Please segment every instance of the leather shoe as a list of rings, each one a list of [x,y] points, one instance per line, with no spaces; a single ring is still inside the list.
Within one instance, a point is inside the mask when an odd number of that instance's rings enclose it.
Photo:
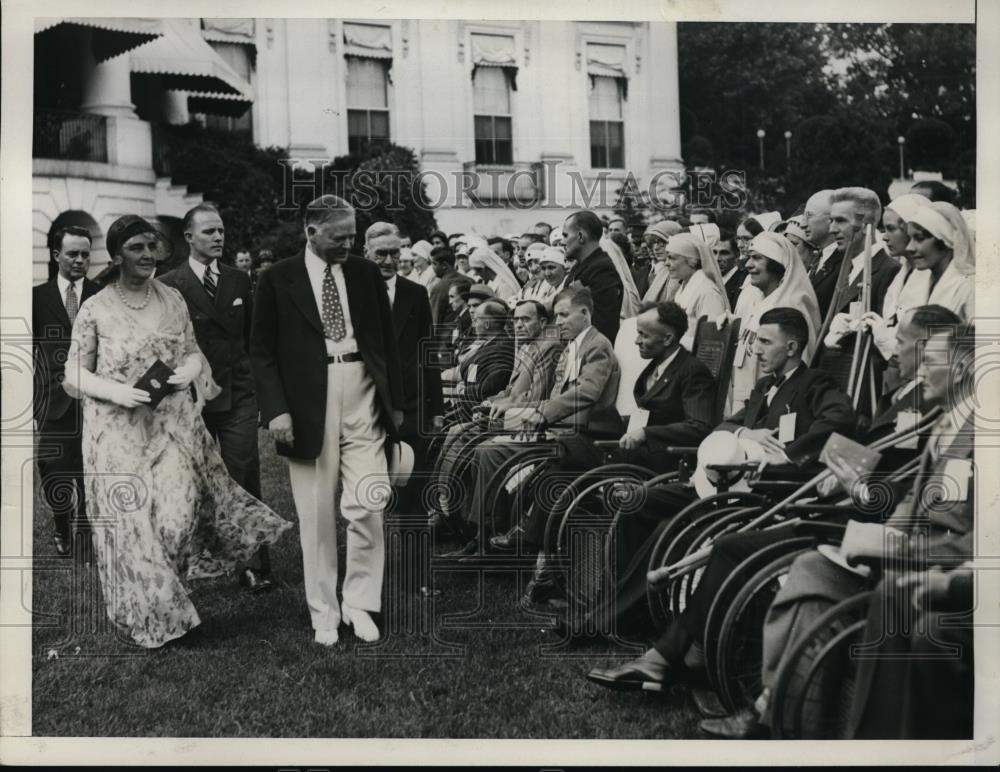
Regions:
[[[256,594],[268,591],[274,588],[274,583],[270,578],[252,569],[247,568],[240,573],[239,580],[240,585],[247,589],[248,592]]]
[[[496,550],[508,552],[520,549],[526,552],[528,546],[524,539],[524,530],[520,526],[516,526],[506,533],[490,538],[489,543],[490,547]]]
[[[462,547],[457,550],[445,553],[439,556],[440,558],[454,560],[478,554],[478,542],[475,540],[470,540]]]
[[[550,579],[538,579],[532,578],[527,585],[525,594],[523,600],[526,604],[536,604],[548,600],[562,597],[562,593],[559,586],[555,582]]]
[[[669,666],[657,663],[647,659],[639,658],[616,668],[605,669],[601,668],[594,668],[587,675],[587,680],[613,690],[630,691],[644,690],[658,692],[664,689]]]
[[[743,709],[732,715],[721,718],[706,719],[700,722],[700,729],[709,734],[726,739],[762,739],[768,736],[768,730],[761,722],[755,709],[749,707]]]
[[[69,557],[71,553],[71,542],[70,538],[59,533],[55,533],[53,536],[53,544],[56,554],[61,558]]]

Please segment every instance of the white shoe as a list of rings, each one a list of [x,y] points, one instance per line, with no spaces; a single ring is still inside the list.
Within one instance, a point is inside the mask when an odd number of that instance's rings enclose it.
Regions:
[[[315,642],[325,646],[333,646],[337,644],[339,639],[338,631],[335,629],[331,630],[315,630]]]
[[[373,642],[380,639],[380,633],[377,627],[367,611],[352,608],[345,603],[341,603],[341,609],[342,617],[344,622],[353,627],[355,635],[362,640],[368,642]]]

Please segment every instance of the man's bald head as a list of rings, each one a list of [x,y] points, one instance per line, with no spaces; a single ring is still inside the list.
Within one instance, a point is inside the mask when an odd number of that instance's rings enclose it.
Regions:
[[[830,215],[834,190],[824,189],[813,194],[807,201],[804,213],[806,234],[810,242],[820,248],[825,247],[832,239],[829,233]]]

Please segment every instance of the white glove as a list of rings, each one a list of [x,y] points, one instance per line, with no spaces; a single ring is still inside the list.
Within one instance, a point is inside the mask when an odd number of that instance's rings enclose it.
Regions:
[[[128,384],[104,381],[101,389],[104,393],[103,398],[120,406],[131,409],[150,401],[150,395],[147,391],[136,388]]]
[[[175,369],[174,374],[167,379],[167,383],[173,386],[178,390],[184,390],[200,374],[202,365],[200,356],[191,356],[179,367]]]
[[[895,336],[896,328],[887,326],[884,319],[874,312],[868,312],[862,316],[862,323],[869,327],[873,337],[873,341],[885,360],[889,360],[896,352],[896,341]]]
[[[828,334],[824,340],[824,345],[828,348],[839,348],[839,343],[841,339],[852,332],[852,321],[850,315],[846,313],[838,313],[832,320]]]

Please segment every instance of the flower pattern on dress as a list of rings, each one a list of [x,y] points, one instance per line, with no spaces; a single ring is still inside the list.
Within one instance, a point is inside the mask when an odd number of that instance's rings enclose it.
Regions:
[[[203,371],[196,388],[169,393],[154,410],[144,406],[131,409],[83,395],[82,447],[88,517],[94,529],[97,564],[109,616],[120,632],[143,647],[159,647],[201,623],[189,596],[188,580],[223,574],[252,556],[261,545],[274,543],[292,525],[240,487],[228,474],[218,450],[200,415],[205,396],[217,391],[203,357]],[[109,381],[134,384],[157,358],[176,370],[192,352],[200,355],[185,302],[178,291],[152,279],[153,292],[162,310],[154,330],[148,327],[106,287],[83,304],[74,325],[66,369],[82,367]]]

